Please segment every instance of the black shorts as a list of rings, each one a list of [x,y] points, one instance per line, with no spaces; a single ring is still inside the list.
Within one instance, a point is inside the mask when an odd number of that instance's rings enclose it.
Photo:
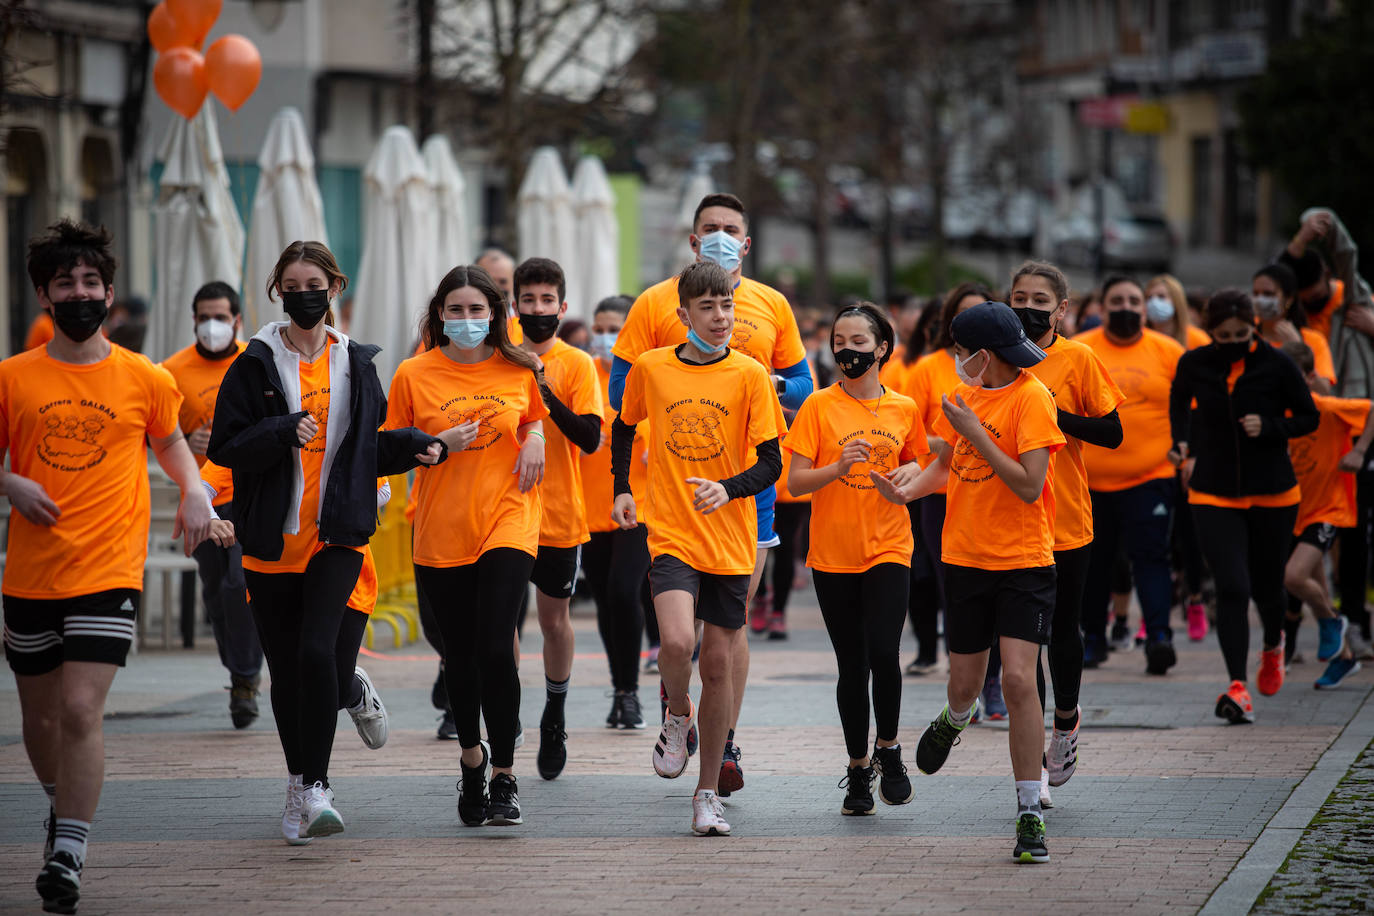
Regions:
[[[569,598],[573,595],[580,567],[581,546],[567,547],[555,547],[540,544],[530,579],[539,591],[549,597],[556,598]]]
[[[67,661],[102,663],[123,667],[134,637],[136,617],[142,593],[134,589],[112,589],[91,594],[58,599],[31,599],[7,595],[3,597],[3,640],[6,658],[16,675],[33,676],[49,673]]]
[[[1337,532],[1335,527],[1327,523],[1315,523],[1307,526],[1296,539],[1295,543],[1305,543],[1317,547],[1323,554],[1328,552],[1334,542]]]
[[[667,591],[680,590],[690,592],[695,597],[695,617],[704,621],[726,629],[737,630],[743,627],[746,621],[746,609],[750,575],[722,575],[700,572],[674,556],[663,554],[653,558],[649,574],[651,592],[654,597]]]
[[[1042,645],[1047,643],[1056,599],[1057,569],[1053,566],[993,571],[945,564],[945,587],[946,601],[945,628],[948,650],[952,653],[973,654],[989,649],[997,637],[1011,637]]]

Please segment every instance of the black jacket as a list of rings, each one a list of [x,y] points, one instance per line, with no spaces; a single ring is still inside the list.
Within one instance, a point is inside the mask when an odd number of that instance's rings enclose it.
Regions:
[[[255,338],[226,372],[218,394],[207,458],[232,470],[234,487],[233,506],[236,534],[245,555],[268,561],[279,560],[284,549],[283,530],[290,507],[295,466],[292,451],[299,448],[295,427],[306,411],[288,413],[282,382],[269,347]],[[372,362],[379,347],[348,342],[351,423],[334,459],[319,512],[319,541],[351,547],[367,544],[377,525],[377,477],[407,472],[418,464],[414,456],[439,440],[412,427],[379,433],[388,407]]]
[[[1314,432],[1320,419],[1302,375],[1290,357],[1260,339],[1245,360],[1245,367],[1231,392],[1226,386],[1231,366],[1212,344],[1187,352],[1180,358],[1171,391],[1170,414],[1173,442],[1188,442],[1188,453],[1196,459],[1189,487],[1215,496],[1232,497],[1279,494],[1297,484],[1288,453],[1288,440]],[[1246,435],[1239,420],[1250,413],[1261,416],[1261,432],[1256,438]],[[1194,398],[1198,407],[1189,410]]]

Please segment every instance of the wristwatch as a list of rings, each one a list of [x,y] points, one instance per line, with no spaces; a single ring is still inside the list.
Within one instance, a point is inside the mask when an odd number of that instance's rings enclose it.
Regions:
[[[780,396],[786,393],[786,379],[779,377],[775,377],[775,385],[776,393]]]

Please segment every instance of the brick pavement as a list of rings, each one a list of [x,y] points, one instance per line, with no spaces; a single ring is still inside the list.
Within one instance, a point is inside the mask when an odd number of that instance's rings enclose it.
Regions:
[[[940,775],[915,777],[916,802],[862,819],[839,816],[844,757],[833,697],[834,661],[808,593],[794,613],[792,640],[757,644],[741,736],[747,784],[729,806],[736,837],[704,841],[688,836],[690,780],[661,781],[648,770],[654,731],[610,732],[601,727],[608,707],[606,669],[589,616],[576,619],[580,651],[568,704],[571,760],[562,778],[547,784],[534,775],[535,729],[516,760],[527,824],[517,828],[462,828],[454,812],[457,747],[434,740],[428,695],[435,668],[432,653],[417,645],[364,660],[392,713],[392,738],[381,752],[366,751],[343,715],[331,771],[349,832],[304,848],[287,848],[276,833],[282,793],[280,750],[269,717],[240,734],[227,727],[225,678],[212,652],[147,653],[118,676],[107,723],[107,783],[94,829],[82,913],[302,911],[335,905],[380,912],[466,912],[498,906],[550,912],[640,912],[667,902],[691,911],[739,907],[755,912],[1004,912],[1008,910],[1145,913],[1196,912],[1371,693],[1374,675],[1363,671],[1343,690],[1319,694],[1309,687],[1321,666],[1298,666],[1278,697],[1257,699],[1256,727],[1225,727],[1210,712],[1221,684],[1216,641],[1180,645],[1181,663],[1168,678],[1146,678],[1141,659],[1118,657],[1085,678],[1082,764],[1047,816],[1052,865],[1041,869],[1010,864],[1012,793],[1003,723],[971,728]],[[23,753],[12,677],[0,676],[0,911],[32,910],[43,804]],[[942,676],[906,679],[901,726],[908,759],[920,730],[944,702]],[[543,698],[537,634],[529,634],[522,669],[524,721],[537,722]],[[640,693],[651,711],[655,684],[647,678]]]

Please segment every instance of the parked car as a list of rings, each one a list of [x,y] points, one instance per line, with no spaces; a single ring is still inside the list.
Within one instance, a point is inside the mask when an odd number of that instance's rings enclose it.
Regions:
[[[1132,207],[1116,185],[1107,183],[1102,186],[1102,222],[1099,234],[1094,217],[1095,206],[1093,185],[1084,185],[1070,195],[1067,207],[1056,212],[1048,229],[1052,257],[1056,262],[1083,267],[1092,267],[1100,235],[1103,268],[1144,269],[1160,272],[1170,272],[1175,248],[1174,235],[1166,220],[1158,214]]]

